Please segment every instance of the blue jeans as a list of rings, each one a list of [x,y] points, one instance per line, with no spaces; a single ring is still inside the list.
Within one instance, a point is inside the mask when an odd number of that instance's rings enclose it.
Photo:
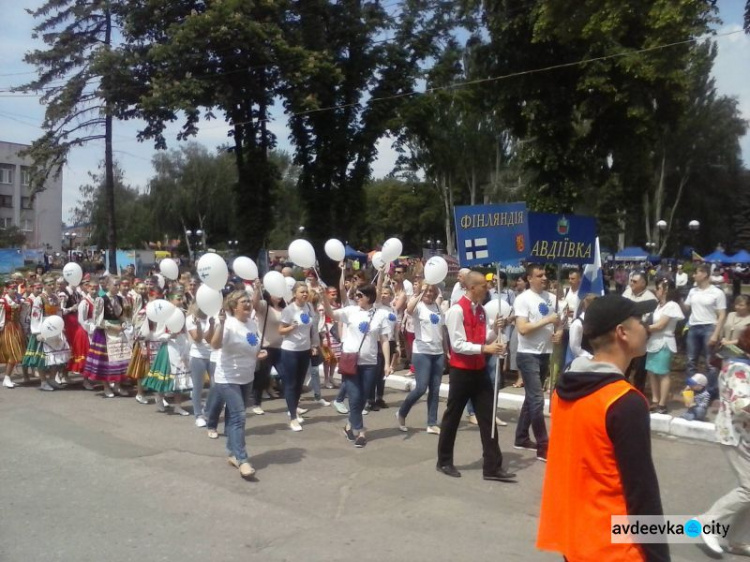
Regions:
[[[210,371],[210,362],[208,358],[204,359],[201,358],[191,357],[189,363],[193,388],[191,392],[191,400],[193,404],[194,414],[196,418],[203,415],[202,394],[204,383],[204,374]]]
[[[315,400],[321,400],[320,372],[319,365],[310,365],[308,369],[308,374],[310,377],[310,383],[314,396]]]
[[[548,437],[544,415],[544,401],[543,384],[549,372],[550,354],[534,354],[518,352],[517,357],[517,365],[524,383],[525,397],[519,416],[515,438],[515,443],[521,443],[529,439],[529,429],[532,428],[539,447],[545,447],[548,443]]]
[[[305,377],[310,363],[310,350],[300,351],[291,351],[282,349],[280,357],[279,372],[284,383],[284,396],[287,404],[289,415],[292,420],[296,419],[297,415],[297,409],[300,399]]]
[[[698,361],[702,353],[706,364],[708,384],[707,388],[713,398],[718,396],[718,374],[716,369],[709,364],[711,353],[711,349],[709,345],[709,341],[714,331],[716,326],[712,324],[690,326],[688,332],[686,341],[688,361],[687,362],[687,373],[688,377],[692,377],[697,371]]]
[[[486,365],[485,370],[493,387],[493,392],[494,390],[495,381],[496,375],[496,369],[497,363],[500,358],[496,355],[491,355],[487,354],[489,355],[485,355],[486,361]],[[467,415],[475,415],[475,409],[472,401],[470,399],[467,404],[466,411]],[[501,389],[503,387],[503,383],[501,378],[500,387]]]
[[[239,463],[247,461],[248,455],[246,450],[245,433],[246,407],[250,404],[252,397],[252,382],[244,384],[218,384],[214,385],[221,400],[226,404],[227,414],[225,421],[225,432],[227,436],[227,451],[230,456],[234,456]]]
[[[705,420],[707,412],[707,408],[698,406],[693,406],[686,411],[681,417],[684,419],[691,421],[695,420],[700,421]]]
[[[358,365],[356,375],[344,377],[344,383],[348,397],[349,403],[349,424],[354,432],[357,433],[364,430],[363,419],[362,412],[365,406],[366,400],[375,384],[377,375],[377,364],[372,365]]]
[[[443,354],[436,355],[412,353],[412,363],[415,368],[416,385],[406,397],[398,412],[399,416],[406,418],[414,405],[429,389],[428,402],[428,413],[427,426],[434,426],[438,425],[438,413],[439,393],[445,361]]]

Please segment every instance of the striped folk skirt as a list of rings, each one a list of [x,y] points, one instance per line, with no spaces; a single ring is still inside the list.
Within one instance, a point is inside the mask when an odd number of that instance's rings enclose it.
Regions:
[[[20,323],[12,322],[6,322],[5,326],[0,335],[0,363],[10,363],[17,364],[22,362],[25,354],[27,343]]]
[[[37,334],[30,334],[28,344],[22,360],[22,366],[32,369],[45,369],[45,358],[41,343],[37,339]]]
[[[85,366],[82,373],[85,378],[101,381],[112,382],[120,382],[126,374],[132,353],[125,334],[108,335],[103,328],[97,328],[94,332],[86,359]]]

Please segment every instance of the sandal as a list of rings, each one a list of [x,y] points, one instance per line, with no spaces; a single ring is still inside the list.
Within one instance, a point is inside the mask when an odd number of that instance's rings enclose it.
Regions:
[[[211,439],[218,439],[219,435],[216,429],[208,429],[207,432],[208,437]]]
[[[523,388],[524,386],[524,384],[522,380],[517,380],[512,386],[512,388]]]

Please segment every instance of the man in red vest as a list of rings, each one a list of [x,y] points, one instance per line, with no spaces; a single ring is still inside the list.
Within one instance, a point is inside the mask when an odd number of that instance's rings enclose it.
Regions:
[[[446,408],[442,419],[438,450],[437,470],[451,477],[460,477],[461,473],[454,466],[453,452],[457,430],[466,404],[471,399],[476,412],[483,449],[483,474],[485,480],[513,482],[516,474],[507,472],[502,467],[502,457],[497,436],[491,438],[491,425],[493,417],[493,387],[485,372],[485,354],[501,355],[505,349],[504,344],[495,341],[497,337],[493,330],[488,332],[485,312],[481,305],[488,291],[486,279],[480,272],[469,272],[465,278],[466,293],[447,312],[445,322],[451,349],[450,356],[449,393]]]
[[[560,552],[569,562],[640,561],[670,561],[669,549],[666,543],[636,544],[628,536],[623,543],[612,541],[612,516],[663,516],[659,487],[651,453],[649,405],[647,399],[626,380],[624,375],[631,360],[644,354],[648,333],[640,318],[655,309],[656,301],[633,302],[618,295],[609,295],[593,300],[586,311],[583,323],[583,344],[593,355],[592,359],[578,357],[561,377],[552,397],[552,412],[547,465],[544,482],[537,545],[540,549]]]

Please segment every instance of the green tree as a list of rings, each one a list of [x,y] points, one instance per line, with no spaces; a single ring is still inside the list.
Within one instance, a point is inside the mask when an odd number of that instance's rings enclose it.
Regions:
[[[47,0],[40,8],[26,11],[41,22],[34,28],[33,37],[42,39],[48,48],[29,51],[23,61],[38,67],[38,77],[17,89],[27,92],[44,91],[40,101],[46,106],[43,124],[44,134],[32,144],[26,153],[33,161],[30,181],[33,192],[41,191],[50,176],[59,174],[72,148],[94,141],[104,140],[105,150],[104,154],[107,239],[111,270],[116,272],[116,258],[117,234],[114,189],[114,165],[112,149],[112,102],[104,93],[113,91],[109,84],[111,67],[107,64],[113,41],[113,11],[117,6],[117,0]]]

